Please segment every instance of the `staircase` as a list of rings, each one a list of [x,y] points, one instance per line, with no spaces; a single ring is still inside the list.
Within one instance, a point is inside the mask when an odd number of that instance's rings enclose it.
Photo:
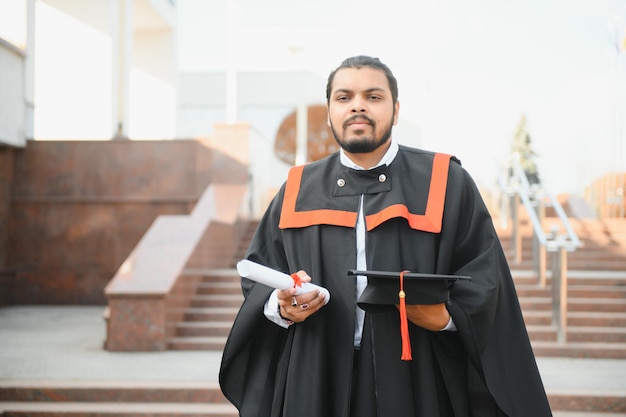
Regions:
[[[526,224],[521,230],[523,237],[523,260],[519,265],[513,264],[510,230],[498,229],[505,253],[509,258],[514,280],[533,347],[537,356],[559,357],[615,358],[626,359],[626,220],[615,220],[603,221],[592,219],[574,221],[574,226],[583,243],[583,247],[568,255],[568,325],[567,344],[557,343],[557,328],[552,324],[551,281],[548,275],[546,288],[539,287],[532,266],[532,250],[531,227]],[[203,278],[197,293],[186,312],[184,321],[176,324],[176,336],[169,341],[169,349],[194,350],[222,350],[232,322],[242,301],[239,276],[234,268],[220,270],[188,271],[191,277],[201,273]],[[243,257],[250,238],[257,226],[257,222],[251,222],[237,252],[235,262]]]
[[[567,343],[561,345],[556,340],[556,330],[551,323],[551,290],[549,276],[546,288],[539,288],[532,270],[530,227],[523,228],[524,260],[518,265],[510,263],[533,348],[538,357],[615,358],[626,359],[626,220],[614,221],[581,220],[574,223],[584,246],[568,258],[569,328]],[[236,417],[238,412],[224,398],[217,384],[146,382],[99,382],[87,383],[80,381],[0,381],[0,416],[65,417],[143,417],[162,416],[185,417]],[[242,301],[239,277],[233,264],[243,257],[250,238],[258,224],[251,222],[233,261],[223,269],[186,270],[184,275],[198,287],[191,304],[184,310],[184,320],[169,324],[175,329],[167,344],[171,350],[222,350],[232,323]],[[626,399],[622,392],[582,392],[565,389],[547,393],[556,417],[609,417],[626,416]],[[498,230],[506,255],[511,256],[510,231]],[[199,274],[202,278],[199,285],[195,281]]]
[[[235,250],[234,259],[228,261],[228,269],[210,270],[186,270],[183,278],[194,280],[198,276],[202,277],[197,289],[196,295],[192,299],[191,304],[184,314],[184,321],[173,324],[175,328],[174,337],[170,339],[168,345],[170,349],[179,350],[217,350],[222,351],[232,324],[243,300],[241,289],[240,278],[235,268],[236,263],[244,257],[250,241],[258,225],[258,221],[250,221],[242,234],[242,238]]]
[[[169,349],[178,350],[217,350],[222,351],[233,321],[243,300],[239,276],[235,268],[219,270],[193,270],[185,271],[192,277],[200,275],[202,279],[198,286],[196,295],[192,298],[191,305],[185,310],[184,321],[174,324],[175,328],[174,336],[168,342]]]
[[[498,230],[504,250],[509,260],[525,320],[536,356],[603,358],[626,359],[626,219],[599,220],[595,219],[573,219],[572,225],[583,243],[582,247],[568,254],[568,322],[567,341],[564,345],[557,342],[557,329],[552,323],[552,295],[551,280],[548,273],[546,287],[542,288],[537,284],[537,279],[532,266],[532,228],[527,222],[522,222],[522,262],[516,265],[513,260],[511,232],[502,228]],[[548,254],[547,265],[551,265],[551,256]]]

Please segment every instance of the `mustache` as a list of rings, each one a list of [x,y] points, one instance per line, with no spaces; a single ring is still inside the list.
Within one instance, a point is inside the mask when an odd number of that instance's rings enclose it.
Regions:
[[[366,115],[357,114],[357,115],[352,116],[345,121],[342,125],[343,129],[345,129],[348,127],[349,123],[357,119],[366,119],[370,125],[375,126],[375,121],[368,116]]]

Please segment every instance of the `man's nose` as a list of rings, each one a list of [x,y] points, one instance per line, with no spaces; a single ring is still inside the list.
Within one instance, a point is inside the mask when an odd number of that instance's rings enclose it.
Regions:
[[[363,113],[367,111],[367,108],[363,100],[359,98],[355,98],[352,103],[352,107],[351,112],[356,113]]]

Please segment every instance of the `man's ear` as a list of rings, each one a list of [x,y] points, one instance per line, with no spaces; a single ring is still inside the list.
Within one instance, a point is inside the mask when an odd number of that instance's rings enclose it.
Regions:
[[[399,122],[398,121],[400,106],[400,102],[398,101],[397,100],[394,106],[395,108],[394,116],[393,125],[395,125]]]

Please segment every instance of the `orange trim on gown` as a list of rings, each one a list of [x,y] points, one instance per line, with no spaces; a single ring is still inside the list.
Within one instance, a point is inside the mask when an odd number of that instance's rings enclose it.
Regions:
[[[401,217],[407,220],[411,228],[434,233],[439,233],[441,229],[447,184],[450,155],[439,153],[434,155],[431,179],[426,209],[424,214],[414,214],[403,204],[392,205],[374,214],[365,216],[367,230],[370,231],[391,218]],[[305,164],[292,168],[289,173],[286,185],[279,227],[280,229],[293,228],[299,228],[323,224],[347,227],[355,227],[358,213],[349,211],[326,209],[320,209],[304,211],[296,211],[296,202],[300,188]]]

